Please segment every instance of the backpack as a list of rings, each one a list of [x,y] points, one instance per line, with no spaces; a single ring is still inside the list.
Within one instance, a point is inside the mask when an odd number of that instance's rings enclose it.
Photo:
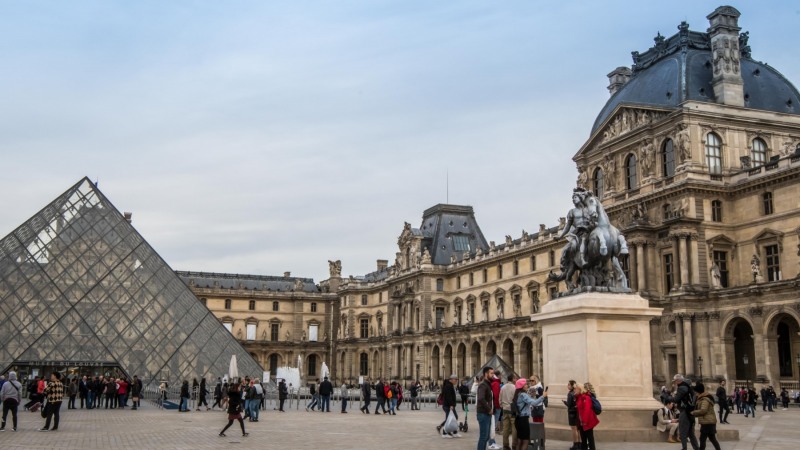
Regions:
[[[511,403],[511,407],[510,409],[511,413],[511,417],[517,417],[519,414],[518,398],[518,394],[515,394]]]
[[[600,415],[602,412],[602,406],[601,404],[594,395],[590,395],[591,400],[592,404],[592,408],[594,412],[596,415]]]
[[[443,393],[440,393],[437,398],[437,405],[439,406],[443,406],[443,401],[444,403],[443,397]]]
[[[387,389],[389,390],[386,390],[385,395],[387,399],[391,399],[393,396],[392,390],[391,389]]]
[[[659,420],[658,415],[659,411],[662,411],[662,409],[658,409],[654,411],[652,417],[652,426],[656,427],[658,424]]]
[[[459,394],[462,395],[469,395],[470,391],[466,384],[462,384],[459,388]]]

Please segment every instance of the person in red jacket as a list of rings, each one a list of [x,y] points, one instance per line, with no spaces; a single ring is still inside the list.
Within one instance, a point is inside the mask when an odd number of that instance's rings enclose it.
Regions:
[[[591,391],[591,385],[586,383],[586,390],[578,384],[575,385],[575,397],[577,410],[579,418],[579,428],[581,439],[581,450],[596,450],[593,433],[593,429],[600,423],[592,406],[592,396],[594,395]]]
[[[117,385],[118,386],[117,390],[118,404],[120,408],[125,408],[127,405],[127,397],[128,389],[129,385],[124,376],[118,380]]]

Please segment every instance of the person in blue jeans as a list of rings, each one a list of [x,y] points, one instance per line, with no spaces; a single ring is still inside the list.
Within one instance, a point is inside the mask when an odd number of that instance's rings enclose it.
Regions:
[[[437,431],[441,432],[443,438],[461,437],[459,433],[442,429],[445,425],[450,414],[454,414],[455,419],[458,420],[456,409],[457,401],[455,384],[459,383],[457,374],[452,374],[449,379],[444,381],[442,388],[442,408],[445,414],[445,420],[437,427]]]
[[[188,401],[190,397],[189,386],[188,380],[184,380],[180,392],[180,402],[178,412],[188,412]]]
[[[479,425],[479,436],[477,446],[477,450],[485,450],[490,436],[491,419],[493,412],[493,395],[491,387],[491,381],[494,376],[494,369],[488,366],[483,368],[483,379],[478,387],[476,401],[477,421]]]
[[[330,397],[333,392],[333,387],[332,383],[328,379],[328,377],[324,377],[323,381],[320,385],[318,391],[320,398],[320,411],[330,412]]]

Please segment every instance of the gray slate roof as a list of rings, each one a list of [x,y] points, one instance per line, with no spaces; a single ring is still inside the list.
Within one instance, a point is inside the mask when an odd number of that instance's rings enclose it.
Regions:
[[[195,286],[202,288],[241,289],[260,291],[291,292],[296,292],[296,284],[298,281],[302,284],[302,288],[301,292],[319,292],[319,289],[311,278],[231,274],[198,272],[176,271],[176,274],[189,286],[193,280]]]

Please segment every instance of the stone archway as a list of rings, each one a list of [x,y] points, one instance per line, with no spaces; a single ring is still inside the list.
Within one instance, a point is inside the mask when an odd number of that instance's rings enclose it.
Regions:
[[[471,357],[472,366],[470,372],[471,375],[474,375],[481,369],[483,362],[481,359],[481,347],[479,342],[473,342],[470,355]]]
[[[489,340],[486,345],[485,359],[484,362],[488,361],[494,356],[497,354],[497,345],[494,340]]]
[[[370,378],[374,380],[378,377],[382,377],[382,365],[380,365],[380,353],[376,350],[373,354],[372,360],[372,364],[369,369],[370,371]]]
[[[514,342],[509,338],[503,342],[502,351],[502,359],[508,364],[516,371],[519,368],[515,367],[514,354]]]
[[[520,360],[518,372],[520,376],[527,377],[533,374],[534,364],[533,344],[531,338],[526,337],[521,340],[519,358]]]
[[[794,355],[800,354],[800,324],[794,316],[788,313],[782,312],[769,319],[766,331],[767,359],[767,373],[777,389],[780,380],[795,381],[799,378],[797,363]]]
[[[431,369],[431,374],[432,382],[438,382],[441,376],[440,369],[441,369],[440,362],[440,351],[438,346],[434,346],[432,350],[430,363]]]
[[[465,343],[460,343],[457,348],[456,355],[457,363],[456,371],[460,373],[464,372],[464,376],[470,376],[475,374],[473,373],[469,373],[467,366],[467,351]]]
[[[736,317],[729,322],[725,328],[727,364],[727,371],[730,377],[739,382],[754,380],[757,372],[756,367],[756,363],[755,350],[752,325],[748,320],[742,317]]]
[[[444,368],[442,376],[448,376],[454,372],[453,367],[453,352],[452,348],[450,344],[447,344],[444,350],[444,354],[443,363]]]

